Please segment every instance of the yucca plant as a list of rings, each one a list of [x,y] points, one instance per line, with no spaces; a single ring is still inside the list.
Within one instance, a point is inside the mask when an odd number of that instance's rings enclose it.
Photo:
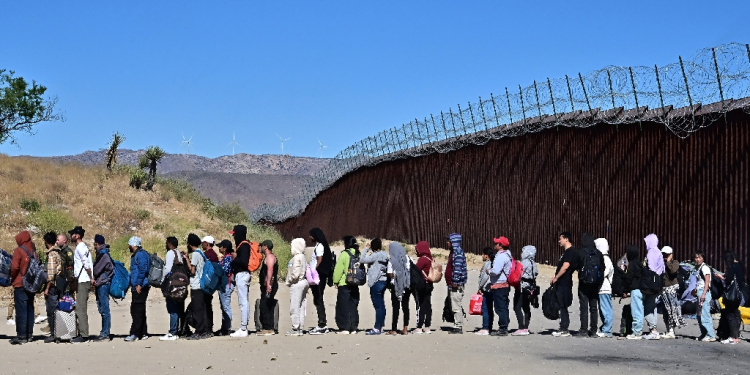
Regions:
[[[125,141],[126,137],[118,132],[114,132],[110,145],[106,154],[106,169],[111,173],[117,162],[118,152],[119,146]]]
[[[146,151],[139,159],[139,168],[143,169],[147,168],[149,169],[148,174],[145,190],[152,190],[156,180],[157,163],[166,155],[166,152],[157,146],[150,146]]]

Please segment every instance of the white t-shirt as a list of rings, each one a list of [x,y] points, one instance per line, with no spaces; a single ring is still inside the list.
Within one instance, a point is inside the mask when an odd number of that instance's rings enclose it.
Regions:
[[[165,259],[165,264],[163,272],[163,281],[171,271],[174,264],[182,262],[182,256],[179,251],[175,249],[176,250],[168,250]],[[177,256],[175,260],[175,252]]]
[[[201,289],[200,285],[200,281],[202,274],[205,262],[204,255],[200,254],[197,250],[192,253],[191,258],[191,265],[195,266],[195,275],[190,277],[190,288],[193,290]]]
[[[93,262],[89,249],[82,241],[76,247],[74,253],[74,275],[78,275],[78,282],[81,283],[86,282],[90,282],[91,280],[86,269],[91,270]]]
[[[322,257],[324,254],[324,247],[322,244],[318,243],[315,247],[313,252],[312,257],[308,265],[314,269],[317,267],[317,257]]]
[[[704,263],[698,268],[698,270],[696,288],[697,293],[698,297],[702,296],[703,290],[705,286],[705,275],[710,275],[711,271],[709,267]],[[713,296],[711,297],[715,297],[717,296]]]

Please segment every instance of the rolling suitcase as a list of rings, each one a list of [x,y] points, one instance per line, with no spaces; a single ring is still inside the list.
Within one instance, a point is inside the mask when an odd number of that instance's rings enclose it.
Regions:
[[[76,337],[78,333],[77,328],[77,323],[75,311],[67,312],[60,310],[56,310],[55,313],[55,328],[54,326],[55,339],[59,341],[68,341]]]
[[[255,312],[254,316],[255,320],[256,331],[260,331],[263,330],[262,325],[260,321],[260,299],[256,299],[255,306]],[[279,319],[279,305],[277,300],[273,300],[275,301],[274,308],[274,330],[278,335],[279,331],[278,327]]]

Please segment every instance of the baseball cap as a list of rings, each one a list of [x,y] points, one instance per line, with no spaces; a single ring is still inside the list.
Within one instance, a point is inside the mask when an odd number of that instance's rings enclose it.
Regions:
[[[261,245],[265,245],[269,250],[272,250],[274,245],[273,246],[273,242],[271,240],[267,239],[261,243]]]
[[[664,246],[661,250],[662,253],[667,254],[673,254],[673,249],[669,246]]]
[[[228,249],[232,249],[233,246],[231,241],[225,239],[216,245],[217,247],[222,248]]]
[[[494,238],[494,243],[499,244],[504,247],[509,247],[510,245],[509,241],[506,237],[502,236],[498,238]]]
[[[206,242],[212,244],[214,244],[215,240],[212,236],[205,236],[204,238],[203,236],[202,242]]]

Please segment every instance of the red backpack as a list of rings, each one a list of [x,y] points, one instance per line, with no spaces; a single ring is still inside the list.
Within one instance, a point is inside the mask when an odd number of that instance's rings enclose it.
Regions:
[[[511,268],[509,273],[507,277],[508,284],[516,288],[520,287],[520,284],[523,272],[523,267],[520,261],[512,259],[513,258],[509,251],[508,254],[511,260]]]

